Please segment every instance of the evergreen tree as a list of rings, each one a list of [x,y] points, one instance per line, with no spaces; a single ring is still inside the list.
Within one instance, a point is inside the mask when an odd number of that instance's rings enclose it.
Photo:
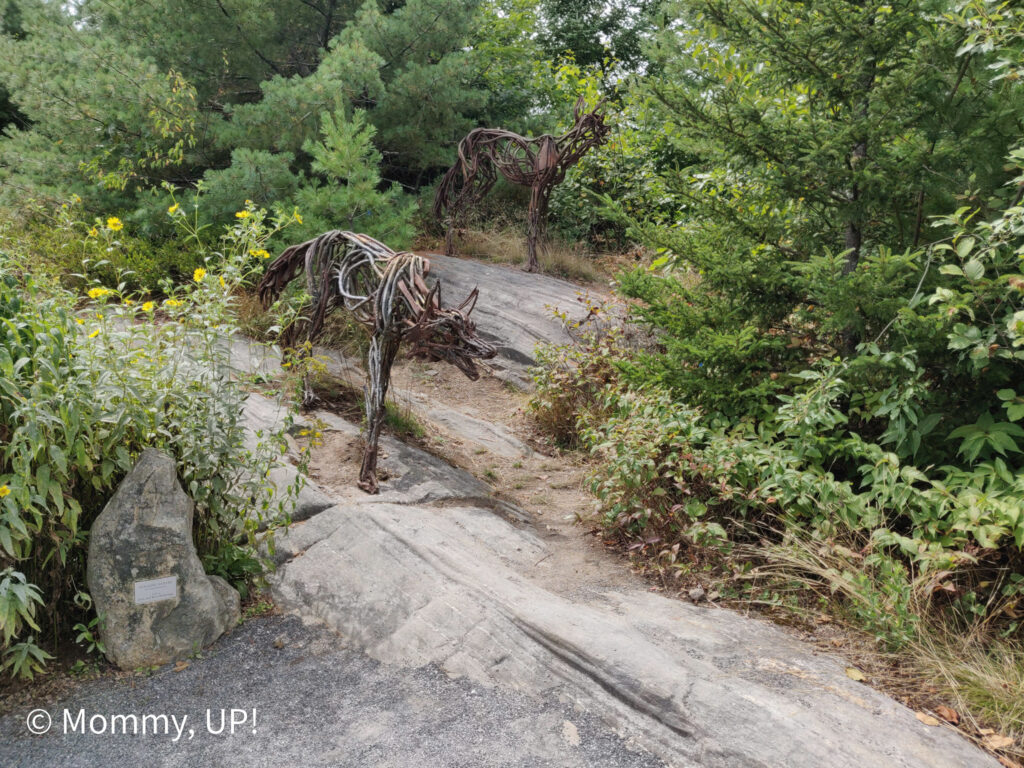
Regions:
[[[644,223],[634,230],[642,239],[665,250],[665,260],[694,268],[698,283],[642,274],[626,279],[625,289],[649,302],[648,319],[671,328],[669,357],[651,360],[656,375],[693,395],[744,410],[736,392],[761,393],[789,386],[793,380],[768,373],[804,368],[817,354],[852,353],[858,342],[875,338],[908,299],[924,269],[924,259],[912,250],[944,234],[930,225],[933,216],[954,209],[956,192],[973,187],[981,200],[997,192],[1006,179],[1002,166],[1008,141],[1018,132],[1019,95],[1006,100],[973,71],[986,65],[984,59],[956,56],[963,33],[940,18],[948,3],[933,0],[788,2],[773,0],[677,0],[665,6],[665,23],[651,51],[652,68],[643,85],[673,144],[700,157],[696,164],[663,180],[685,206],[673,227]],[[798,330],[813,310],[813,331]]]
[[[309,179],[324,179],[305,147],[321,133],[321,115],[349,115],[357,107],[373,127],[384,177],[417,188],[450,163],[456,142],[479,122],[500,122],[531,109],[522,81],[492,100],[490,88],[514,72],[535,72],[529,46],[492,43],[491,35],[508,36],[509,26],[521,32],[521,16],[514,21],[497,12],[498,3],[518,0],[411,0],[402,3],[344,2],[337,0],[219,0],[214,4],[175,0],[157,10],[125,0],[89,0],[70,6],[47,0],[7,0],[12,3],[38,2],[24,20],[25,34],[0,36],[0,53],[10,65],[0,79],[25,118],[0,144],[0,170],[5,197],[81,195],[93,209],[135,211],[137,220],[160,221],[161,199],[147,193],[166,182],[185,186],[205,177],[213,200],[233,186],[259,205],[278,201]],[[222,199],[213,208],[226,211],[235,206]]]
[[[198,114],[194,89],[175,70],[160,71],[139,48],[127,46],[65,13],[58,4],[42,3],[23,16],[23,36],[0,36],[0,54],[9,65],[2,80],[27,122],[22,128],[7,129],[7,136],[0,141],[0,175],[4,195],[21,194],[62,198],[73,192],[110,201],[126,201],[137,188],[158,185],[162,180],[175,177],[193,143]]]
[[[365,111],[357,110],[349,121],[342,112],[322,115],[320,140],[307,142],[305,149],[313,158],[312,169],[318,176],[298,191],[295,201],[303,212],[305,229],[311,234],[333,228],[363,232],[382,240],[395,248],[407,247],[412,241],[411,219],[415,202],[403,195],[399,186],[394,183],[383,190],[379,170],[381,155],[372,142],[376,129],[368,124]]]
[[[13,0],[8,0],[0,10],[0,36],[16,40],[24,36],[21,7]],[[18,128],[23,128],[28,125],[25,117],[11,100],[10,95],[0,79],[0,137],[7,125],[12,125]]]
[[[637,72],[644,60],[644,42],[652,28],[652,15],[657,3],[652,0],[544,0],[540,4],[543,22],[537,37],[546,54],[554,61],[567,56],[584,68],[595,66],[607,71],[614,63],[629,72]]]

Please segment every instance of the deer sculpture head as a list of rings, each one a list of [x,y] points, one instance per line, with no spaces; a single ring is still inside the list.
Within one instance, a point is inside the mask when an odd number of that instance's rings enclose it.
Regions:
[[[477,335],[475,324],[469,317],[478,297],[478,289],[474,288],[464,302],[456,308],[444,308],[441,303],[440,281],[439,280],[424,298],[424,308],[412,327],[405,334],[412,355],[432,361],[443,361],[452,364],[472,380],[477,380],[480,374],[473,360],[494,358],[497,349]]]
[[[563,158],[568,154],[574,157],[569,164],[586,152],[589,148],[603,144],[611,129],[604,122],[604,116],[600,110],[604,103],[602,98],[590,112],[583,112],[585,104],[585,98],[581,95],[574,106],[574,126],[558,139],[558,144],[563,150]]]

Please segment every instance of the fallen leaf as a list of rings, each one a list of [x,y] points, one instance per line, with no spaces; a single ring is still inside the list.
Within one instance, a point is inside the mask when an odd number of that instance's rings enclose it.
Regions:
[[[994,750],[1004,749],[1013,745],[1015,739],[1001,735],[995,734],[986,736],[983,741],[987,748]]]
[[[979,735],[985,736],[995,734],[995,730],[990,728],[983,728],[978,731]]]
[[[847,667],[845,670],[847,676],[853,680],[860,682],[866,680],[864,673],[858,669],[853,667]]]
[[[998,762],[1005,768],[1022,768],[1020,763],[1007,757],[1003,756],[998,756]]]
[[[915,714],[917,719],[924,724],[928,726],[940,726],[940,721],[934,717],[933,717],[922,712],[916,712]]]
[[[842,647],[844,643],[843,638],[831,638],[830,643],[835,647]]]
[[[939,705],[941,706],[936,707],[936,712],[942,719],[955,725],[959,723],[960,719],[959,714],[954,710],[948,707]]]
[[[189,667],[189,662],[183,660],[177,662],[173,670],[173,671],[178,672],[182,671]]]

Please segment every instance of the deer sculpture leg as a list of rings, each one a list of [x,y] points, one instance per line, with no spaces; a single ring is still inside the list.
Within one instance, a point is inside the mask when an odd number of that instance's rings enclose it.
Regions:
[[[527,223],[527,240],[528,262],[525,272],[537,272],[539,268],[538,261],[538,250],[544,247],[543,239],[545,228],[545,223],[551,189],[551,185],[538,183],[532,187],[528,210]]]
[[[385,400],[390,380],[391,370],[400,345],[400,339],[395,333],[374,333],[371,343],[367,361],[369,384],[364,393],[366,412],[365,448],[358,483],[361,489],[372,494],[377,493],[376,467],[379,438],[385,415]]]

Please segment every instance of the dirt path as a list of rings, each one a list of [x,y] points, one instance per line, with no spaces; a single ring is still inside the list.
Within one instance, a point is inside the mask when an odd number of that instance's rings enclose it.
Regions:
[[[472,383],[453,367],[404,359],[393,371],[394,401],[399,408],[411,414],[425,429],[425,435],[412,443],[473,475],[489,487],[493,495],[530,513],[538,533],[550,544],[550,550],[529,576],[539,584],[566,596],[627,586],[647,588],[643,579],[630,572],[623,558],[607,550],[590,526],[579,524],[594,513],[596,502],[585,486],[590,467],[579,453],[565,453],[546,445],[528,413],[529,395],[490,375]],[[360,443],[350,436],[328,432],[324,444],[314,451],[309,477],[334,494],[349,494],[355,482],[360,456]],[[439,404],[465,416],[502,427],[502,431],[521,443],[525,450],[516,455],[499,455],[474,440],[475,430],[452,428],[451,418],[442,423],[430,418],[430,409]]]

